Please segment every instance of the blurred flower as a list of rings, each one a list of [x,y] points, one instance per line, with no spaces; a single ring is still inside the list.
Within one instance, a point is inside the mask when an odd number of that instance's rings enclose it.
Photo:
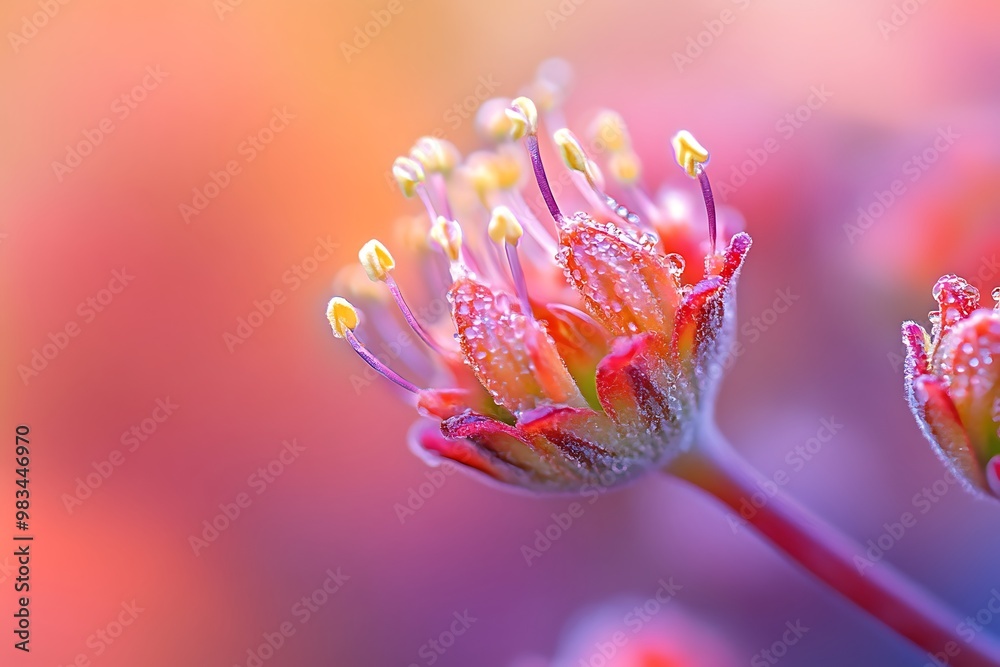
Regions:
[[[951,471],[972,488],[1000,496],[1000,301],[994,309],[980,308],[980,292],[961,278],[950,274],[941,278],[932,291],[941,309],[931,313],[932,331],[930,336],[915,322],[903,324],[903,337],[907,350],[907,391],[912,410],[925,434]],[[1000,288],[993,290],[993,298],[1000,300]]]
[[[495,146],[462,159],[450,143],[425,136],[392,170],[404,194],[422,201],[432,243],[419,246],[426,266],[448,267],[450,324],[413,314],[391,274],[396,261],[381,242],[369,241],[359,255],[370,280],[384,283],[411,330],[433,353],[434,377],[444,388],[420,388],[388,367],[393,360],[416,368],[408,343],[382,360],[353,333],[360,321],[353,305],[339,297],[332,300],[327,314],[337,336],[345,338],[371,367],[416,397],[419,411],[436,424],[416,428],[413,440],[419,451],[459,462],[505,484],[535,490],[571,491],[592,484],[615,484],[663,464],[692,445],[696,430],[710,412],[734,320],[734,285],[751,242],[746,233],[726,234],[736,216],[721,210],[718,221],[704,165],[709,154],[685,131],[673,140],[677,161],[701,184],[708,210],[709,238],[690,224],[683,194],[666,191],[655,202],[641,183],[641,165],[622,118],[612,111],[601,112],[591,127],[591,148],[603,157],[617,196],[610,196],[601,168],[573,132],[563,127],[552,133],[553,147],[568,169],[553,183],[568,185],[558,199],[578,205],[578,213],[563,214],[544,168],[538,136],[539,116],[556,126],[569,76],[550,62],[540,70],[540,109],[528,98],[486,101],[477,118],[477,127]],[[529,167],[542,197],[538,217],[521,191]],[[396,341],[399,334],[381,324],[383,341]],[[716,251],[717,225],[729,247]],[[530,165],[511,140],[523,139]],[[688,259],[705,265],[703,272],[688,268]]]
[[[674,601],[651,598],[644,601],[637,598],[614,600],[586,611],[569,629],[551,661],[539,657],[523,658],[511,667],[673,667],[730,667],[738,664],[725,639],[717,635],[712,629]]]

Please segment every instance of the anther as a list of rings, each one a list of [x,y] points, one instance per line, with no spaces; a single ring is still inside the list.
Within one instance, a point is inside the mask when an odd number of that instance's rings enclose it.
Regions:
[[[711,250],[713,256],[716,252],[716,238],[717,232],[716,209],[710,183],[704,167],[710,157],[709,153],[687,130],[682,130],[673,137],[672,144],[677,162],[691,177],[699,180],[705,202],[707,212]]]
[[[490,238],[495,242],[504,246],[516,292],[524,315],[531,318],[532,312],[524,271],[517,250],[517,246],[523,234],[523,229],[511,210],[505,206],[498,206],[493,211],[488,229]]]
[[[363,246],[359,253],[359,259],[369,278],[373,282],[384,282],[389,289],[395,302],[407,323],[416,334],[428,347],[441,354],[447,354],[446,350],[432,338],[415,317],[402,295],[398,285],[390,273],[395,266],[395,261],[386,247],[379,240],[372,239]]]
[[[340,297],[335,297],[328,303],[327,316],[336,337],[345,338],[358,355],[376,371],[405,390],[416,394],[420,391],[418,387],[400,376],[383,363],[361,343],[354,333],[359,321],[357,310],[347,300]]]

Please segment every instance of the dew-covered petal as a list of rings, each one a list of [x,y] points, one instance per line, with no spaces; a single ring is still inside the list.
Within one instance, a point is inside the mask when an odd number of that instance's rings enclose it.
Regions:
[[[432,427],[422,428],[411,436],[413,445],[421,450],[463,465],[486,475],[499,482],[514,485],[520,485],[524,482],[525,474],[523,470],[505,462],[470,439],[454,439],[444,436],[436,425]]]
[[[503,292],[496,291],[472,278],[464,277],[456,281],[448,293],[462,351],[469,366],[497,403],[515,414],[546,404],[560,404],[583,407],[586,403],[558,352],[556,345],[540,322],[522,312],[515,299]]]
[[[597,372],[597,385],[601,403],[606,414],[628,434],[633,448],[647,448],[663,445],[663,439],[675,437],[693,423],[694,395],[672,360],[668,338],[662,334],[651,332],[617,340],[610,354],[602,360]]]
[[[942,379],[927,374],[914,379],[911,393],[911,408],[925,435],[947,466],[955,472],[963,481],[979,489],[985,488],[985,481],[982,469],[971,447],[961,419]]]
[[[531,437],[543,437],[570,460],[582,467],[582,477],[589,471],[596,475],[598,471],[609,469],[614,461],[618,444],[618,432],[614,425],[607,417],[589,409],[558,407],[545,407],[523,414],[523,418],[518,427]]]
[[[946,329],[938,347],[936,373],[943,381],[969,438],[969,443],[982,465],[1000,452],[1000,359],[1000,315],[991,310],[981,309]]]
[[[659,331],[669,333],[673,325],[673,316],[681,297],[676,276],[684,267],[672,266],[669,260],[655,249],[655,242],[648,237],[637,240],[611,223],[600,224],[585,213],[578,213],[570,218],[561,218],[559,226],[559,261],[569,282],[581,295],[589,311],[615,335],[631,335],[647,331]]]

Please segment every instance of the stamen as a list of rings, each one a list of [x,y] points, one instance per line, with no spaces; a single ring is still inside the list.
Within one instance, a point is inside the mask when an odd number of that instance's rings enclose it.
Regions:
[[[426,331],[413,314],[402,295],[398,285],[390,273],[395,266],[394,258],[385,246],[377,240],[372,239],[363,246],[359,253],[359,259],[369,278],[373,282],[384,282],[389,289],[406,322],[422,341],[429,347],[440,354],[445,355],[449,353]]]
[[[404,196],[409,197],[418,196],[425,207],[430,218],[434,219],[440,215],[426,187],[426,173],[420,162],[410,157],[398,157],[394,162],[392,172]]]
[[[708,218],[710,243],[712,256],[716,253],[716,245],[717,226],[715,202],[710,183],[704,166],[709,160],[709,153],[687,130],[682,130],[673,137],[672,142],[677,162],[691,177],[699,180],[706,206]]]
[[[520,97],[515,99],[506,111],[507,116],[512,122],[512,138],[518,139],[523,137],[532,163],[533,170],[537,184],[551,216],[557,222],[564,218],[556,202],[547,179],[540,154],[537,136],[537,110],[534,104],[529,98]]]
[[[1000,312],[1000,287],[992,289],[991,295],[993,299],[997,302],[994,308],[995,311]]]
[[[563,128],[554,132],[553,139],[559,148],[565,163],[570,169],[582,174],[591,192],[596,195],[599,202],[610,209],[617,216],[633,225],[640,225],[640,217],[620,203],[604,191],[603,178],[595,162],[589,158],[576,136],[568,128]],[[587,192],[583,191],[583,195],[587,196]]]
[[[512,153],[515,147],[506,145],[498,147],[495,152],[479,151],[469,155],[466,161],[467,175],[483,206],[489,210],[494,206],[502,204],[510,206],[521,218],[529,235],[551,256],[558,250],[553,232],[547,228],[532,214],[519,189],[522,172],[522,165],[518,155]]]
[[[456,147],[450,142],[430,136],[424,136],[417,140],[410,153],[410,157],[420,163],[424,170],[428,173],[438,173],[448,176],[460,160],[460,155]]]
[[[475,118],[476,128],[483,137],[497,143],[511,141],[513,127],[512,122],[505,112],[511,101],[505,98],[492,98],[482,103],[477,111]]]
[[[529,318],[533,317],[526,281],[522,265],[517,250],[518,243],[523,234],[523,229],[510,209],[505,206],[499,206],[494,209],[488,229],[490,237],[496,244],[504,243],[507,258],[514,284],[524,315]]]
[[[415,394],[419,393],[419,388],[394,372],[384,364],[360,342],[352,330],[357,327],[359,320],[357,310],[346,300],[340,297],[335,297],[328,303],[327,316],[336,337],[346,339],[358,355],[377,372],[404,389]]]

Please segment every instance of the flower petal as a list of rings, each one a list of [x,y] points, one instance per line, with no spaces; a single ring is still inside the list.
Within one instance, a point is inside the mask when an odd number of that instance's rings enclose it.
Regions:
[[[517,414],[544,404],[556,403],[584,407],[586,403],[558,352],[555,343],[538,321],[522,313],[519,304],[505,293],[496,291],[470,277],[464,277],[456,281],[449,294],[460,343],[466,361],[482,384],[492,395],[496,402]]]
[[[600,225],[585,213],[578,213],[570,218],[562,218],[559,224],[559,261],[568,280],[581,295],[589,311],[615,335],[631,335],[646,331],[671,332],[674,312],[680,301],[679,285],[666,258],[655,249],[654,243],[649,237],[638,241],[611,223]]]
[[[585,471],[598,471],[610,469],[615,458],[615,450],[619,440],[618,432],[613,423],[606,417],[592,410],[562,407],[547,407],[526,413],[518,426],[534,440],[536,436],[543,437],[569,459],[584,467]]]
[[[694,396],[687,383],[671,361],[671,354],[667,338],[662,334],[651,332],[636,336],[617,339],[611,352],[599,365],[597,373],[598,394],[606,414],[629,433],[634,447],[650,452],[651,448],[664,445],[663,439],[675,437],[691,424],[691,417],[694,411]]]
[[[981,309],[946,329],[938,347],[936,374],[941,377],[960,418],[972,448],[982,465],[995,455],[1000,454],[1000,364],[1000,315],[991,310]]]
[[[911,408],[924,433],[946,465],[962,480],[980,490],[985,489],[985,479],[981,468],[972,450],[963,424],[942,380],[929,374],[915,378],[911,393]]]

